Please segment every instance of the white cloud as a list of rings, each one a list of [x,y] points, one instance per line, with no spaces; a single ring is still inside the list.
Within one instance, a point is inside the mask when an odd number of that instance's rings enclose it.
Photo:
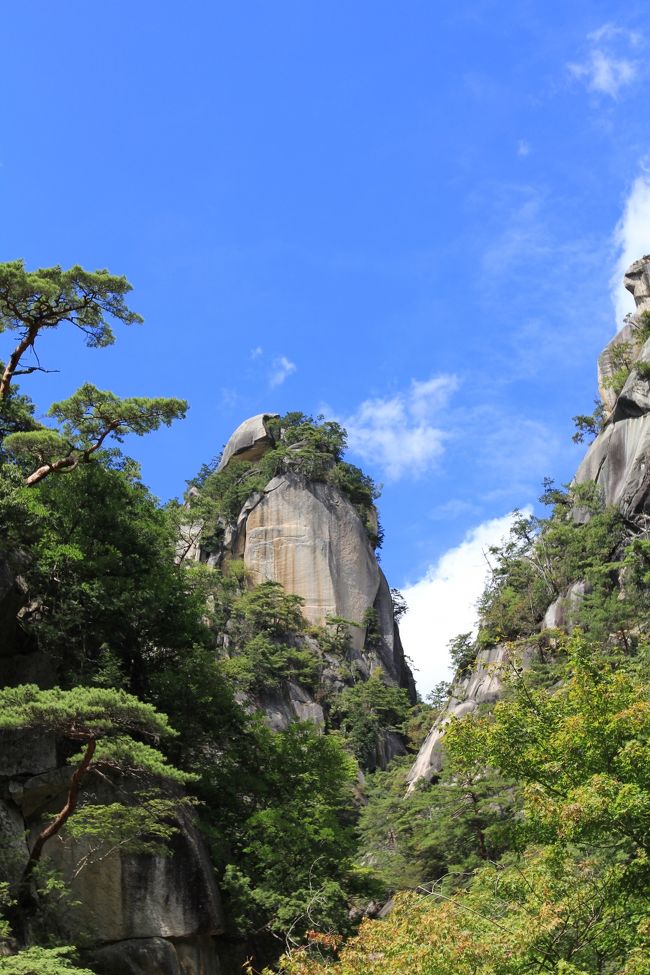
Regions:
[[[521,157],[525,157],[529,155],[531,151],[531,146],[527,141],[522,139],[518,141],[517,148],[517,155]]]
[[[272,388],[279,386],[288,378],[288,376],[295,372],[297,368],[296,364],[292,362],[285,356],[281,356],[273,361],[273,369],[269,377],[269,386]]]
[[[402,589],[409,610],[399,625],[406,654],[412,659],[416,668],[415,676],[419,691],[423,696],[440,681],[451,679],[449,654],[446,645],[457,634],[474,630],[476,623],[476,604],[487,580],[488,566],[485,556],[490,546],[499,544],[507,535],[514,515],[510,514],[484,522],[470,530],[459,545],[445,552],[436,563],[429,568],[421,580]]]
[[[618,253],[615,270],[611,280],[612,298],[615,307],[618,327],[622,326],[625,314],[635,309],[633,296],[624,289],[622,281],[624,273],[631,263],[650,252],[650,171],[644,170],[634,181],[626,199],[622,216],[615,230],[615,242]]]
[[[643,39],[642,33],[608,23],[586,35],[589,40],[596,44],[617,38],[622,38],[628,42],[631,46],[639,46]]]
[[[409,389],[386,399],[379,398],[364,400],[354,413],[341,421],[348,432],[349,449],[364,460],[382,468],[387,478],[395,480],[407,473],[418,475],[427,470],[444,449],[443,444],[448,435],[439,425],[434,423],[458,386],[458,378],[453,375],[442,374],[423,381],[412,380]]]
[[[642,41],[642,34],[611,24],[606,24],[586,36],[591,46],[584,61],[568,64],[568,71],[577,79],[584,82],[589,90],[617,98],[621,89],[628,85],[637,77],[639,70],[639,62],[629,58],[622,48],[637,47]]]
[[[263,355],[263,348],[259,345],[251,350],[250,355],[250,359],[257,359]]]
[[[621,88],[629,84],[637,75],[637,63],[625,58],[616,58],[600,50],[591,51],[586,62],[569,64],[569,70],[578,80],[585,80],[588,90],[599,92],[616,98]]]

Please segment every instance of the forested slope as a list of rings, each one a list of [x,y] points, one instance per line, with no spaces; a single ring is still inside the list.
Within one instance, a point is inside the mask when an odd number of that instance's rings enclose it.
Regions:
[[[28,274],[19,262],[0,266],[0,324],[6,342],[0,399],[0,776],[0,971],[15,975],[92,972],[96,975],[214,975],[258,971],[449,975],[539,972],[638,975],[650,971],[648,902],[650,606],[649,457],[650,261],[643,259],[627,275],[639,312],[600,358],[602,401],[593,415],[577,417],[578,438],[594,438],[572,486],[543,488],[547,517],[516,517],[511,536],[490,553],[492,572],[480,604],[478,632],[452,641],[455,680],[418,704],[396,625],[405,608],[399,593],[390,590],[374,554],[381,541],[374,482],[344,459],[345,431],[337,424],[296,413],[253,417],[236,430],[223,453],[191,479],[183,499],[161,507],[120,445],[127,434],[146,434],[185,415],[181,399],[120,398],[86,384],[39,423],[27,393],[44,329],[77,329],[92,347],[111,344],[116,327],[140,322],[126,304],[129,283],[106,273],[52,268]]]

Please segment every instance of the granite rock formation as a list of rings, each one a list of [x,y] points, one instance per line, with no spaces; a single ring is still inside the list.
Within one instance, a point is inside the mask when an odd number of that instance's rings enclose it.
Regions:
[[[637,310],[624,327],[609,343],[598,359],[598,384],[605,412],[604,427],[590,446],[575,475],[576,484],[593,482],[598,486],[605,504],[617,506],[627,520],[637,524],[650,518],[650,382],[637,369],[639,363],[650,363],[650,338],[644,344],[639,340],[641,315],[650,311],[650,254],[631,265],[625,276],[625,286],[634,296]],[[449,700],[430,731],[409,773],[410,789],[421,779],[430,779],[440,772],[442,765],[441,743],[445,726],[452,717],[460,717],[483,705],[495,703],[501,692],[504,669],[513,665],[526,666],[534,654],[531,647],[516,663],[505,645],[480,650],[470,671],[457,677],[452,686]],[[571,629],[575,608],[587,590],[585,581],[577,580],[547,608],[540,629]],[[632,362],[629,374],[619,394],[607,383],[617,369],[612,351],[625,342]]]
[[[225,526],[223,546],[219,552],[206,553],[201,549],[200,526],[188,526],[186,533],[190,548],[185,556],[219,566],[231,559],[243,561],[254,584],[272,581],[280,583],[286,591],[302,597],[304,615],[311,624],[324,624],[329,616],[341,617],[361,625],[366,610],[375,609],[381,638],[371,649],[367,644],[365,626],[351,627],[350,663],[362,680],[380,666],[388,682],[407,688],[411,697],[415,701],[415,683],[405,658],[397,626],[394,620],[391,594],[364,525],[354,505],[334,484],[310,479],[290,469],[272,479],[261,491],[254,492],[245,502],[235,524]],[[289,684],[281,692],[271,691],[257,702],[266,713],[272,728],[285,728],[291,720],[311,720],[322,726],[323,710],[302,688]],[[223,471],[233,459],[257,459],[274,444],[266,422],[278,414],[265,413],[242,422],[227,443],[218,470]],[[395,735],[395,753],[402,749]]]

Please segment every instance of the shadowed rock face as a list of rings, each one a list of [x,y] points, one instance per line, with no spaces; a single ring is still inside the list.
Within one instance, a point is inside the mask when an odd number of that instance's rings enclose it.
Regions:
[[[215,944],[211,939],[199,938],[188,941],[169,941],[162,938],[149,938],[128,940],[106,946],[89,954],[88,962],[99,975],[221,975],[224,971],[219,963]]]
[[[50,843],[46,849],[46,856],[65,876],[73,878],[70,885],[73,899],[80,905],[68,917],[70,934],[74,939],[84,932],[96,943],[148,938],[189,938],[219,934],[224,928],[220,897],[214,878],[214,870],[203,841],[190,817],[183,815],[179,822],[179,831],[170,841],[170,854],[165,856],[112,854],[90,863],[75,875],[78,865],[88,851],[89,843],[85,840]]]

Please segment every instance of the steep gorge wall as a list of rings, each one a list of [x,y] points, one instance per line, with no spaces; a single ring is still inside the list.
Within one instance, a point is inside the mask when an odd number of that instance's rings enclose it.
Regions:
[[[290,470],[274,478],[260,491],[253,493],[243,506],[235,525],[227,527],[222,550],[216,555],[202,552],[200,538],[190,554],[196,559],[219,565],[230,559],[242,560],[253,584],[271,581],[280,583],[287,592],[301,596],[305,618],[312,624],[323,625],[329,617],[341,617],[359,625],[350,628],[351,649],[350,660],[362,680],[380,666],[387,682],[407,689],[411,699],[416,700],[414,679],[405,659],[398,628],[394,620],[391,592],[361,518],[350,500],[334,484],[310,479]],[[256,460],[272,447],[272,438],[267,429],[267,420],[277,415],[266,413],[246,420],[236,430],[226,445],[218,470],[224,470],[231,459]],[[368,609],[375,609],[380,632],[378,645],[368,646],[363,618]],[[289,707],[286,718],[304,718],[306,700],[298,701],[289,686]],[[277,713],[277,693],[262,703],[265,709]]]
[[[190,815],[182,814],[169,856],[137,855],[119,852],[93,859],[89,843],[60,836],[48,844],[45,858],[62,873],[76,907],[66,912],[62,922],[66,940],[86,943],[89,963],[100,975],[223,975],[241,968],[224,960],[231,950],[220,940],[226,924],[208,850]],[[328,616],[340,616],[360,624],[367,608],[376,610],[379,634],[368,647],[364,627],[352,627],[349,657],[358,679],[364,679],[380,666],[388,683],[405,687],[415,699],[414,681],[405,659],[394,618],[391,594],[359,514],[347,497],[332,484],[312,480],[288,470],[247,500],[235,524],[229,527],[220,560],[242,559],[254,584],[272,579],[303,598],[305,615],[312,624],[323,624]],[[3,851],[14,863],[16,880],[27,858],[27,843],[52,813],[62,809],[72,772],[52,737],[4,734],[0,743],[0,823]],[[50,688],[57,680],[48,659],[26,640],[19,624],[28,596],[20,578],[20,558],[15,565],[0,563],[0,674],[3,684],[35,683]],[[323,727],[323,707],[307,689],[287,680],[281,688],[269,688],[259,702],[274,729],[283,730],[293,720],[308,720]],[[233,458],[255,460],[272,446],[265,414],[242,423],[223,453],[221,469]],[[92,775],[85,787],[99,803],[117,801],[120,789]],[[404,748],[398,735],[388,735],[377,760],[383,766]],[[208,561],[199,544],[194,545],[190,557]],[[332,660],[331,680],[339,679]]]
[[[604,411],[604,426],[590,446],[573,479],[577,485],[592,482],[598,487],[604,504],[618,507],[625,519],[638,525],[650,519],[650,382],[638,364],[650,364],[650,339],[640,344],[636,327],[642,314],[650,311],[650,255],[632,264],[626,273],[624,281],[626,288],[635,296],[636,314],[603,350],[598,361],[598,384]],[[421,748],[408,776],[411,790],[420,779],[430,779],[442,770],[442,740],[446,724],[454,717],[461,717],[483,705],[493,704],[503,691],[502,675],[510,666],[527,667],[536,652],[532,646],[519,651],[517,658],[508,644],[480,648],[471,670],[454,680],[447,704],[436,720]],[[571,625],[571,609],[586,591],[583,580],[576,581],[547,608],[540,629],[569,629]],[[620,392],[616,393],[610,382],[617,369],[617,353],[623,344],[634,362]]]

